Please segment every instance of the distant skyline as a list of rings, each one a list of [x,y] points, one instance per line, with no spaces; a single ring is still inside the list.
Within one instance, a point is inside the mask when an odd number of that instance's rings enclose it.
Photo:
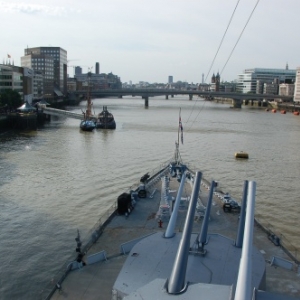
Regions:
[[[232,81],[247,68],[271,68],[284,69],[288,62],[289,69],[296,69],[300,64],[298,29],[297,22],[300,6],[300,0],[240,0],[188,1],[170,0],[135,1],[131,0],[88,0],[84,1],[72,0],[53,0],[45,5],[36,0],[20,1],[0,1],[0,17],[2,30],[1,35],[0,62],[6,61],[9,54],[15,65],[20,66],[20,59],[26,47],[52,46],[67,49],[69,62],[68,73],[73,77],[74,66],[81,66],[86,73],[90,66],[95,73],[95,63],[100,62],[100,73],[112,72],[120,77],[122,81],[135,83],[140,81],[168,83],[168,76],[173,76],[173,81],[184,81],[200,83],[204,72],[204,78],[208,83],[213,73],[221,72],[221,80]],[[237,3],[238,5],[227,33],[209,75],[208,73],[212,62]],[[259,2],[234,51],[232,51],[256,3]],[[232,56],[226,64],[231,52]]]

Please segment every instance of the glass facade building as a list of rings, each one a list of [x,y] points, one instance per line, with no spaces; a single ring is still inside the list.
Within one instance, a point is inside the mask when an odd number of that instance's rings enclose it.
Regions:
[[[258,84],[262,85],[266,83],[278,82],[278,84],[288,82],[294,82],[296,77],[296,70],[280,69],[252,68],[254,69],[246,69],[243,74],[239,74],[237,80],[236,92],[247,93],[259,93],[261,89]]]

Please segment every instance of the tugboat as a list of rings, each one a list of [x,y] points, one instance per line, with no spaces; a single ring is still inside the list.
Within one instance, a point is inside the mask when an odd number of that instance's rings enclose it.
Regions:
[[[96,128],[103,129],[116,129],[116,123],[113,114],[111,113],[107,110],[107,106],[103,106],[103,110],[102,112],[98,114],[98,117],[96,121]]]

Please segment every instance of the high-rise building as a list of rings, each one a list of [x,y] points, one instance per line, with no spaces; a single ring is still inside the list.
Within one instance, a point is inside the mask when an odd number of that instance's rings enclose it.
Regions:
[[[31,68],[35,71],[39,71],[44,77],[45,82],[44,86],[46,95],[46,98],[51,99],[51,96],[56,97],[61,97],[67,93],[67,51],[59,47],[35,47],[33,48],[26,48],[24,51],[25,56],[21,57],[21,65]],[[52,84],[52,90],[50,89]]]
[[[81,75],[82,73],[82,68],[80,66],[76,66],[75,69],[75,75]]]
[[[100,74],[100,66],[99,62],[96,62],[95,67],[95,74]]]
[[[168,76],[168,83],[171,84],[173,83],[173,76]]]
[[[36,73],[43,77],[43,94],[41,98],[51,102],[55,100],[54,93],[54,62],[53,57],[43,54],[32,54],[34,53],[21,57],[21,65],[22,67],[26,67],[32,69]]]

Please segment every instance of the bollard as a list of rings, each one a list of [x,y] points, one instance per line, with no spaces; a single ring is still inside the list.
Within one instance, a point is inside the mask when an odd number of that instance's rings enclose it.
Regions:
[[[162,228],[162,225],[163,223],[161,219],[158,221],[159,228]]]

